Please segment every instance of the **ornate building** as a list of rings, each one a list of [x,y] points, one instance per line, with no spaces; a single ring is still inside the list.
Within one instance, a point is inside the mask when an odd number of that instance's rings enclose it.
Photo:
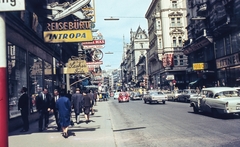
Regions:
[[[153,0],[149,7],[145,15],[148,22],[149,44],[149,50],[147,54],[147,60],[149,83],[150,88],[163,88],[172,90],[175,85],[179,88],[186,88],[186,76],[187,56],[183,55],[182,48],[184,40],[187,40],[186,25],[187,27],[186,16],[186,0],[163,0],[165,1],[157,0]]]

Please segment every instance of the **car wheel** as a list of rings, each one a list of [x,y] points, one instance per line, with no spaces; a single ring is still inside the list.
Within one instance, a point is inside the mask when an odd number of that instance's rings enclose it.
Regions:
[[[165,101],[162,101],[163,104],[165,104]]]
[[[147,103],[145,99],[144,101],[145,105]]]
[[[218,118],[219,118],[220,115],[218,111],[216,110],[218,109],[212,109],[212,113],[213,117]]]
[[[193,106],[193,112],[195,113],[199,113],[198,107],[197,109],[196,106]]]

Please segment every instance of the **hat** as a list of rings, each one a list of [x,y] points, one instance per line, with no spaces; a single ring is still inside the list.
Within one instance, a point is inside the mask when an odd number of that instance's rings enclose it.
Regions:
[[[76,91],[80,91],[80,89],[78,88],[76,88]]]

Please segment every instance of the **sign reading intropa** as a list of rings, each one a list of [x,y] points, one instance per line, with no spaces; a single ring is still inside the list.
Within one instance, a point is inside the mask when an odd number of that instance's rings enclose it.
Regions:
[[[91,28],[91,21],[74,21],[72,22],[52,22],[47,24],[47,31],[44,31],[43,33],[44,37],[44,41],[48,43],[54,43],[73,42],[78,42],[87,41],[91,41],[93,40]]]
[[[20,11],[25,10],[25,0],[0,0],[0,12],[9,11]]]

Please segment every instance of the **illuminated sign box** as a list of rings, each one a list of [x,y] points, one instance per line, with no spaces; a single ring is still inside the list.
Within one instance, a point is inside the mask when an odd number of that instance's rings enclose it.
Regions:
[[[44,42],[49,43],[55,43],[72,42],[77,42],[88,41],[92,41],[93,39],[93,38],[91,30],[66,30],[62,31],[45,31],[43,34],[44,38]]]
[[[193,63],[193,70],[203,70],[207,68],[207,64],[205,63]]]

